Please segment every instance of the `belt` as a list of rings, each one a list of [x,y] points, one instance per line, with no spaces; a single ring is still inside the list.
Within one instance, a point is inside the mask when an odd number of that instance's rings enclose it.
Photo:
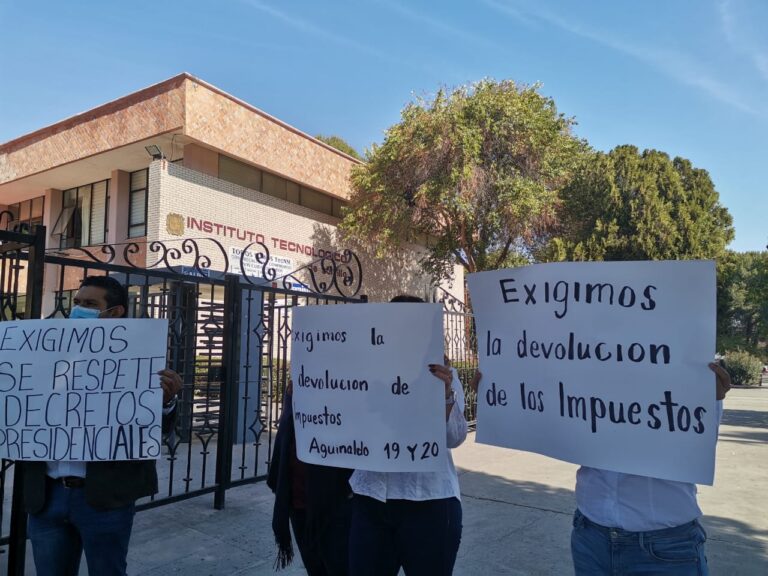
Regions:
[[[81,477],[75,476],[69,476],[54,478],[47,476],[47,480],[56,484],[59,484],[66,488],[72,489],[79,488],[83,488],[85,485],[85,479]]]
[[[589,520],[582,512],[576,511],[581,522],[596,529],[612,539],[623,538],[633,538],[641,534],[645,538],[663,538],[690,529],[699,524],[697,519],[691,521],[687,523],[673,527],[658,529],[647,531],[628,531],[623,529],[612,527],[607,527]]]

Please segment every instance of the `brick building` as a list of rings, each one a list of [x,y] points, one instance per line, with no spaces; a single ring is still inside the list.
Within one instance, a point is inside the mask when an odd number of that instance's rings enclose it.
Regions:
[[[145,265],[154,265],[157,255],[145,249],[155,239],[171,246],[188,238],[216,240],[219,244],[200,242],[200,249],[210,250],[211,269],[235,272],[232,263],[254,242],[266,245],[278,275],[294,270],[326,253],[336,257],[343,247],[336,238],[336,225],[350,193],[349,173],[356,160],[248,104],[186,73],[0,145],[0,209],[13,213],[12,227],[20,229],[43,223],[47,228],[47,247],[76,255],[78,248],[138,242]],[[366,258],[366,247],[356,247],[364,266],[363,292],[378,301],[404,291],[428,296],[433,284],[417,270],[417,246],[384,262]],[[444,286],[463,299],[462,281]]]

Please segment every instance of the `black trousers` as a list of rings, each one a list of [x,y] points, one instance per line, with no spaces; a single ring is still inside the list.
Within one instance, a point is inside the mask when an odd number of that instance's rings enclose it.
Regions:
[[[291,509],[290,519],[295,539],[298,546],[302,561],[309,576],[347,576],[349,572],[349,540],[351,505],[351,501],[347,501],[336,510],[330,517],[323,518],[316,527],[307,530],[306,510]]]
[[[352,502],[352,518],[350,536],[350,576],[395,576],[402,566],[407,576],[448,576],[452,574],[461,538],[462,524],[462,510],[460,501],[455,498],[422,501],[390,500],[383,502],[364,496],[355,495]]]

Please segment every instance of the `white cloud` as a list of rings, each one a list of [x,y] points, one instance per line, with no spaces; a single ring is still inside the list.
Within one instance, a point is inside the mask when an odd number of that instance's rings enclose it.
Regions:
[[[723,0],[718,4],[718,9],[722,30],[725,38],[731,48],[736,52],[747,57],[760,73],[764,80],[768,81],[768,46],[764,45],[761,46],[752,39],[749,34],[741,30],[737,16],[735,12],[734,3],[730,0]],[[743,2],[739,7],[743,9]]]
[[[279,10],[257,0],[242,0],[243,3],[270,16],[299,31],[321,39],[368,55],[393,65],[414,68],[409,63],[401,61],[384,52],[367,45],[358,42],[352,39],[320,27],[308,21]]]
[[[530,21],[534,19],[572,34],[628,55],[653,67],[673,79],[701,90],[711,97],[742,111],[768,120],[768,110],[755,107],[732,83],[720,79],[699,60],[683,52],[644,45],[634,44],[603,30],[592,29],[574,20],[567,20],[537,5],[515,2],[513,7],[509,2],[493,0],[481,0],[485,4],[493,9],[530,25]]]
[[[487,47],[497,47],[497,45],[483,37],[479,36],[468,31],[454,26],[438,18],[433,15],[418,11],[396,0],[374,0],[374,2],[384,6],[403,17],[418,23],[424,24],[445,35],[450,36],[469,42]]]

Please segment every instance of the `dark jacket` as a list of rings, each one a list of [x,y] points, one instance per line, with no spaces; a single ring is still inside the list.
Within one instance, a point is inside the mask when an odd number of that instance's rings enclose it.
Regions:
[[[272,524],[278,550],[275,568],[284,568],[291,563],[294,554],[292,546],[289,524],[293,483],[291,462],[295,457],[295,432],[293,423],[292,396],[286,393],[284,398],[283,409],[278,425],[267,481],[267,485],[276,494]],[[328,524],[338,516],[349,512],[349,507],[345,506],[351,493],[351,489],[348,482],[353,470],[309,464],[302,464],[305,469],[306,532],[301,540],[312,546],[317,536],[328,529]]]
[[[98,509],[118,508],[132,503],[137,499],[155,494],[158,490],[158,481],[155,460],[143,460],[139,461],[126,461],[88,462],[86,466],[85,493],[88,504]],[[46,462],[17,462],[22,465],[25,509],[30,514],[39,513],[44,508],[46,500]],[[166,433],[172,429],[175,423],[177,412],[175,408],[171,413],[163,416],[163,432]]]

